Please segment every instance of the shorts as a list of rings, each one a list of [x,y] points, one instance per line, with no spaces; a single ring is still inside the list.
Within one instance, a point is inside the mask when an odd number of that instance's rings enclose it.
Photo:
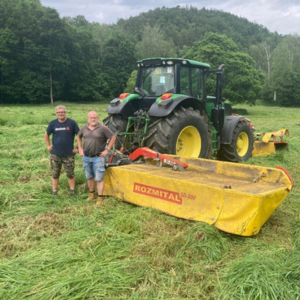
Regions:
[[[95,181],[103,181],[103,179],[105,172],[105,158],[103,157],[98,156],[96,157],[91,157],[83,156],[83,166],[85,173],[86,179],[95,178]]]
[[[73,155],[71,156],[59,156],[52,154],[50,156],[50,164],[52,171],[52,178],[56,179],[59,178],[61,172],[62,166],[63,164],[67,177],[67,178],[71,179],[75,177],[74,168],[75,170],[75,160]]]

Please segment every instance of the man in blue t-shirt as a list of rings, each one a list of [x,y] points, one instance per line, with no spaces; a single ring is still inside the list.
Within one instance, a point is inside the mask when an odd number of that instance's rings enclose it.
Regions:
[[[75,161],[74,157],[77,152],[78,154],[78,149],[74,149],[74,139],[75,135],[79,132],[79,128],[76,122],[71,119],[66,117],[66,107],[62,105],[58,105],[55,109],[58,118],[50,122],[45,133],[45,141],[47,148],[50,152],[50,163],[52,171],[52,189],[53,187],[52,195],[57,195],[57,192],[62,165],[63,165],[66,173],[70,189],[70,194],[76,195],[75,190],[75,176],[74,172],[75,166]],[[53,135],[52,140],[52,146],[50,143],[50,137],[51,133]]]

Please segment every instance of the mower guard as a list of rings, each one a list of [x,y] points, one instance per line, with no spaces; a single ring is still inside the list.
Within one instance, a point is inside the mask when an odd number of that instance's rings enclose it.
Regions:
[[[210,224],[223,231],[243,236],[249,236],[256,235],[260,230],[262,226],[286,197],[292,188],[292,180],[286,171],[282,168],[271,168],[218,161],[204,159],[179,157],[168,155],[172,159],[188,165],[184,172],[177,172],[172,170],[172,166],[168,165],[159,168],[156,161],[149,159],[144,163],[131,164],[108,168],[105,175],[105,194],[113,196],[133,204],[153,208],[173,216],[195,221],[200,221]]]
[[[289,136],[289,131],[286,129],[282,129],[277,131],[266,133],[256,133],[255,136],[258,139],[254,142],[254,147],[252,153],[253,156],[258,156],[269,155],[273,153],[276,153],[276,151],[285,150],[289,151],[288,150],[288,143],[282,140],[284,135]],[[262,136],[262,140],[258,140],[260,136]],[[277,139],[279,136],[279,140]]]

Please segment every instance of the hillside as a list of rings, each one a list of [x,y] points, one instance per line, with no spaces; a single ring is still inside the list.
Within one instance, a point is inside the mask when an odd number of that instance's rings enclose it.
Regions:
[[[261,43],[266,40],[270,41],[273,45],[277,44],[280,40],[283,37],[277,33],[271,33],[266,27],[249,21],[245,18],[239,17],[227,12],[216,10],[202,8],[198,9],[192,6],[184,8],[178,6],[173,8],[158,8],[142,13],[135,17],[130,17],[128,20],[120,19],[117,24],[118,27],[123,29],[126,33],[135,37],[138,42],[141,38],[144,25],[149,25],[152,27],[158,25],[166,38],[172,40],[176,48],[182,49],[185,46],[192,46],[194,42],[202,40],[206,32],[213,32],[226,35],[234,41],[239,46],[241,50],[247,51],[251,45]]]

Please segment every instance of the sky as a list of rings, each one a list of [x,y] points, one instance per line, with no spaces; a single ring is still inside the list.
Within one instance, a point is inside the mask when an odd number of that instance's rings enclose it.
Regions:
[[[110,1],[104,0],[40,0],[41,4],[56,9],[59,13],[61,17],[67,16],[74,17],[78,15],[82,15],[90,22],[97,22],[101,24],[114,24],[121,18],[126,19],[136,16],[143,12],[147,12],[156,8],[161,8],[164,6],[169,8],[178,6],[182,7],[191,6],[198,8],[215,9],[231,13],[239,17],[243,17],[252,22],[262,25],[267,28],[272,32],[276,31],[280,34],[296,34],[300,35],[300,0],[200,0],[192,2],[181,0],[114,0]]]

